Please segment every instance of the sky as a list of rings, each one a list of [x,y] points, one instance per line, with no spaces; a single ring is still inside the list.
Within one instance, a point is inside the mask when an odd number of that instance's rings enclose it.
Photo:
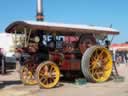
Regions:
[[[116,29],[120,31],[120,35],[114,37],[113,43],[123,43],[127,41],[128,41],[128,35],[127,31],[128,21],[128,12],[127,14],[128,8],[128,0],[43,0],[43,8],[45,19],[45,21],[52,22],[66,23],[77,24],[83,24],[99,26],[110,27],[111,23],[112,24],[112,28]],[[4,32],[4,29],[11,23],[18,20],[36,20],[36,0],[0,0],[0,32]]]

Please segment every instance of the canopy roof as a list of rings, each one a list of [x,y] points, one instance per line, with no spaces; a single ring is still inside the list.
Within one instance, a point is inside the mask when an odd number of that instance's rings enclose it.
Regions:
[[[83,25],[71,24],[55,23],[46,22],[36,21],[16,21],[12,23],[4,30],[9,33],[14,32],[14,30],[17,30],[15,29],[24,27],[28,28],[31,28],[33,30],[42,30],[46,31],[55,32],[65,35],[65,34],[76,33],[76,32],[79,33],[84,33],[82,34],[89,33],[100,34],[104,34],[108,35],[108,34],[112,35],[116,35],[119,34],[119,31],[115,29],[106,27],[99,27],[95,26]]]

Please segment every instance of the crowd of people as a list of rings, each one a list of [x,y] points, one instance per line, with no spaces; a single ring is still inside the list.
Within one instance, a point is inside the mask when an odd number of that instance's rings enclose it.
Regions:
[[[128,51],[127,50],[123,50],[119,51],[117,50],[115,53],[115,62],[118,64],[124,64],[128,63]]]

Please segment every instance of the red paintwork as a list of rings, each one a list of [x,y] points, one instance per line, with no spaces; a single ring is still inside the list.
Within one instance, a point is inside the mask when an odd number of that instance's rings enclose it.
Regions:
[[[71,70],[71,65],[69,60],[64,60],[61,65],[60,68],[60,70]]]
[[[64,70],[62,71],[66,70],[64,71],[69,70],[67,71],[71,70],[69,71],[74,70],[80,70],[80,59],[75,58],[75,54],[69,53],[65,53],[61,54],[63,53],[59,54],[61,53],[56,53],[52,52],[51,54],[50,52],[50,60],[55,62],[59,64],[60,70]]]
[[[56,62],[62,61],[61,60],[61,55],[57,52],[58,53],[54,52],[50,52],[50,60]]]

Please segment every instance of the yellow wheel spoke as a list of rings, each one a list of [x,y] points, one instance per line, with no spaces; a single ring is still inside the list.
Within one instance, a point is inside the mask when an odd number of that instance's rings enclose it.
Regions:
[[[106,65],[109,61],[109,59],[107,58],[104,59],[104,64]]]
[[[95,71],[94,76],[98,77],[97,78],[97,79],[101,78],[102,74],[103,74],[102,70],[98,69],[100,70]]]
[[[51,77],[52,79],[56,79],[56,75],[52,75]]]
[[[41,82],[46,83],[48,79],[49,78],[43,77],[39,80],[41,80]]]
[[[98,55],[98,50],[99,49],[95,50],[95,56],[98,57],[99,53]]]
[[[38,76],[40,76],[40,78],[44,79],[42,78],[47,77],[43,74]]]
[[[54,79],[50,78],[49,79],[49,83],[53,83]]]
[[[97,79],[100,77],[98,73],[95,74],[95,75]]]
[[[100,56],[103,54],[104,50],[104,48],[99,55]]]
[[[96,56],[93,56],[91,60],[94,61],[96,61],[97,60]]]
[[[51,73],[55,71],[54,67],[51,67],[49,72]]]
[[[44,73],[40,72],[39,75],[40,76],[44,76]]]
[[[98,56],[97,59],[98,61],[103,54],[104,50],[102,50]]]
[[[94,62],[96,61],[92,62],[91,67],[95,67],[94,68],[96,67],[96,62]]]

